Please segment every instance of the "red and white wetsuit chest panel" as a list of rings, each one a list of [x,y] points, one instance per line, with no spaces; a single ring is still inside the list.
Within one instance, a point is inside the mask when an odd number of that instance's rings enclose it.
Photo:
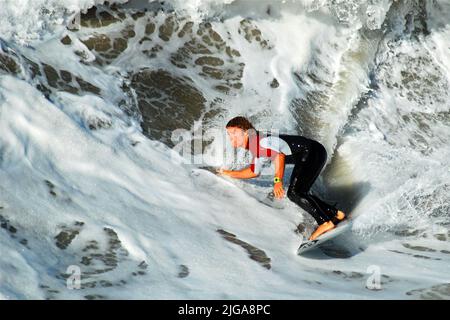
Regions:
[[[270,136],[264,135],[258,132],[258,133],[249,135],[249,139],[246,148],[252,153],[253,157],[250,167],[253,173],[259,174],[264,166],[275,159],[276,156],[280,153],[287,155],[291,155],[292,154],[291,150],[289,146],[285,141],[280,138],[276,136]]]

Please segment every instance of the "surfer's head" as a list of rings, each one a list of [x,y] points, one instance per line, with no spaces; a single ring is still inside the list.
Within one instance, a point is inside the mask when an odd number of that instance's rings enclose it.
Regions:
[[[249,137],[249,134],[256,131],[252,124],[247,118],[240,116],[232,118],[227,124],[226,128],[231,144],[235,148],[245,148],[247,145]]]

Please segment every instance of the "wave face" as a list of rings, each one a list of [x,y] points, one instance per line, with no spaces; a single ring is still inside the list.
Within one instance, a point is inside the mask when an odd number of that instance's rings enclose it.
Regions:
[[[141,298],[270,299],[331,298],[351,298],[450,299],[450,280],[446,278],[450,254],[450,90],[450,5],[447,0],[423,1],[234,0],[109,1],[91,0],[25,1],[3,2],[0,17],[0,243],[0,299],[88,299]],[[286,200],[280,208],[272,208],[256,200],[270,191],[270,177],[253,182],[222,181],[182,160],[172,148],[179,145],[174,132],[188,133],[184,146],[196,143],[192,133],[222,132],[227,119],[237,115],[247,115],[258,128],[308,136],[323,143],[329,154],[327,165],[313,190],[352,214],[355,220],[352,232],[306,257],[295,256],[295,249],[314,226],[308,214]],[[221,154],[229,149],[215,136],[209,136],[199,151],[216,165],[222,164]],[[228,160],[228,166],[244,166],[245,153],[244,158]]]

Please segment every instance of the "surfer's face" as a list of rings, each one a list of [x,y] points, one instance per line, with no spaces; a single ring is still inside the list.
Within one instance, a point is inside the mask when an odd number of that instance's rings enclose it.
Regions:
[[[227,130],[228,135],[230,139],[231,145],[235,148],[245,148],[248,139],[248,135],[247,132],[239,128],[235,127],[228,127]]]

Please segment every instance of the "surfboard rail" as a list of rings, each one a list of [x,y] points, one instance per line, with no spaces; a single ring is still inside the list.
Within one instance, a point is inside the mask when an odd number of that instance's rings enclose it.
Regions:
[[[320,236],[314,240],[309,240],[302,242],[297,250],[297,254],[300,255],[315,248],[328,241],[340,235],[350,229],[352,225],[352,218],[348,218],[342,222],[338,224],[336,228],[325,233]]]

